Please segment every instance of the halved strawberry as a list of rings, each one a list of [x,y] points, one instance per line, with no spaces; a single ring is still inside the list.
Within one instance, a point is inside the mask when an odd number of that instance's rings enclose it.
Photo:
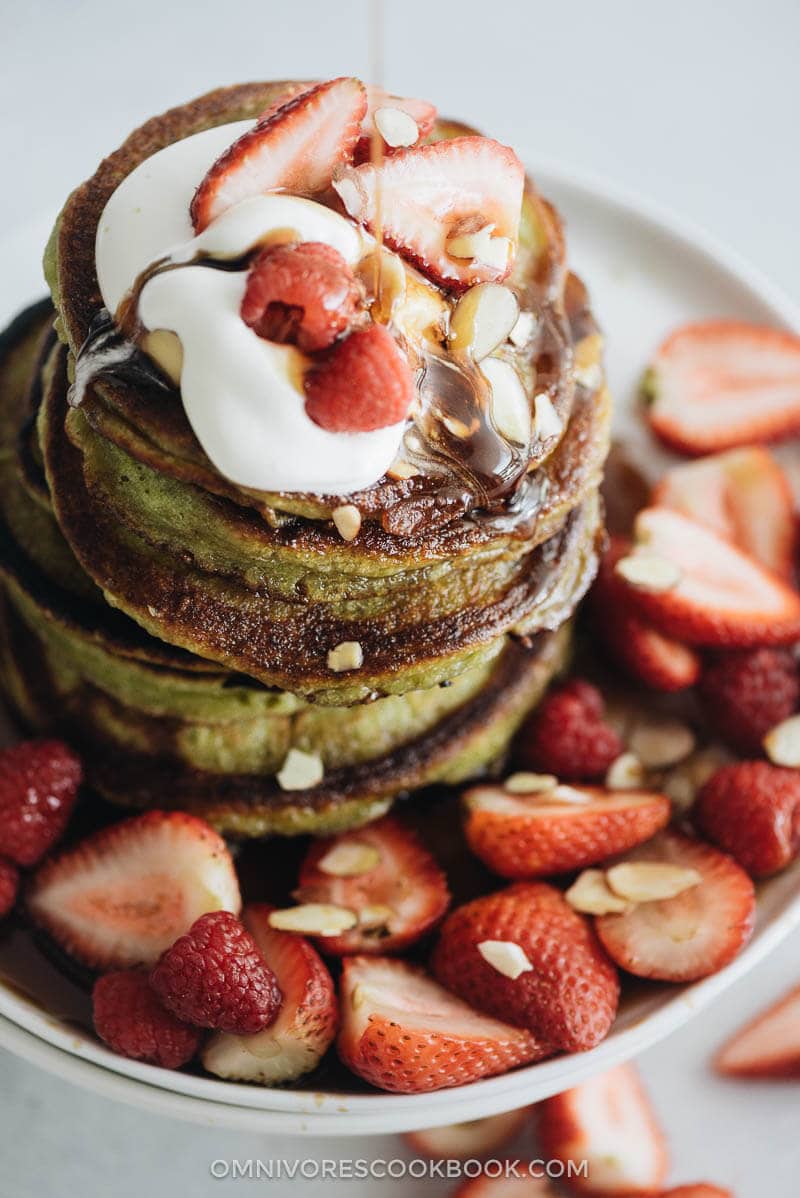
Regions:
[[[657,690],[671,692],[688,688],[698,681],[702,663],[696,653],[686,645],[665,635],[634,611],[623,584],[614,571],[616,562],[630,552],[631,544],[626,538],[613,537],[608,550],[604,556],[597,577],[590,593],[590,603],[594,626],[615,665],[623,669],[638,681]]]
[[[355,78],[342,77],[320,84],[293,97],[276,110],[270,112],[229,147],[211,167],[195,192],[190,209],[194,229],[197,234],[230,207],[251,197],[278,190],[307,195],[324,191],[330,184],[335,170],[351,160],[367,107],[367,96],[363,84]]]
[[[276,1020],[264,1030],[253,1035],[216,1034],[208,1042],[202,1054],[202,1063],[208,1071],[219,1077],[276,1085],[296,1080],[316,1067],[335,1037],[338,1020],[337,998],[331,975],[316,951],[304,937],[273,929],[269,924],[270,906],[250,903],[245,909],[242,920],[276,979],[284,1000]]]
[[[797,986],[739,1030],[726,1043],[715,1057],[715,1068],[723,1074],[747,1078],[800,1078],[800,986]]]
[[[616,564],[617,575],[624,570],[623,587],[634,609],[668,635],[693,644],[721,647],[744,647],[790,643],[800,638],[800,595],[777,577],[710,529],[681,514],[660,506],[643,510],[636,520],[636,545],[631,555]],[[631,582],[631,562],[636,572],[637,582]]]
[[[654,1193],[664,1184],[669,1166],[665,1138],[636,1070],[632,1065],[625,1064],[544,1101],[540,1106],[540,1137],[543,1158],[568,1164],[588,1162],[584,1172],[573,1168],[569,1186],[579,1193],[617,1196]]]
[[[625,913],[599,916],[595,927],[606,951],[620,967],[640,977],[677,982],[693,981],[718,971],[733,960],[751,937],[755,918],[755,900],[753,884],[746,872],[730,857],[702,841],[666,830],[624,856],[624,861],[630,863],[659,862],[697,871],[702,879],[672,898],[640,902]]]
[[[659,347],[646,376],[644,390],[649,401],[648,416],[653,431],[672,449],[692,455],[701,455],[756,442],[781,438],[800,431],[800,335],[729,319],[692,322],[673,331]]]
[[[454,1192],[453,1198],[557,1198],[556,1192],[545,1177],[533,1172],[530,1167],[518,1161],[494,1162],[483,1174],[464,1181]]]
[[[417,266],[432,280],[456,291],[480,282],[503,280],[511,271],[517,241],[525,170],[513,151],[486,137],[466,136],[395,152],[378,167],[368,163],[342,170],[333,184],[350,216],[374,232],[380,224],[385,242]],[[468,256],[462,238],[484,231],[474,256]]]
[[[541,1042],[565,1051],[582,1051],[596,1046],[606,1035],[615,1017],[619,994],[619,983],[616,969],[600,947],[589,921],[572,908],[558,889],[539,882],[519,882],[501,891],[472,900],[452,912],[444,922],[430,963],[436,980],[476,1008],[528,1030]]]
[[[495,1152],[515,1137],[528,1122],[532,1108],[525,1107],[515,1110],[466,1122],[421,1130],[406,1134],[404,1138],[409,1146],[418,1156],[434,1160],[463,1160],[481,1158]]]
[[[379,1089],[402,1093],[420,1093],[463,1084],[501,1073],[549,1055],[548,1051],[531,1033],[478,1013],[426,975],[424,971],[402,960],[361,956],[347,958],[343,965],[340,994],[342,1023],[337,1047],[342,1061],[356,1074]]]
[[[797,534],[791,489],[785,474],[772,454],[761,446],[750,446],[675,466],[668,470],[654,491],[652,502],[680,512],[712,528],[774,573],[789,581],[793,576]]]
[[[332,904],[358,913],[360,923],[340,936],[320,938],[319,944],[323,951],[337,955],[351,953],[391,953],[405,948],[419,939],[439,921],[449,905],[450,896],[445,875],[413,830],[390,816],[362,828],[313,842],[300,870],[299,886],[293,895],[300,903]]]
[[[356,163],[368,161],[371,155],[372,136],[375,132],[374,115],[377,110],[383,108],[397,109],[405,113],[415,121],[418,131],[418,141],[422,141],[432,131],[437,115],[437,108],[427,101],[393,95],[374,85],[367,85],[368,109],[362,125],[361,136],[356,147],[354,158]],[[384,143],[384,153],[389,154],[393,152],[393,147]]]
[[[152,811],[108,827],[48,861],[36,873],[27,897],[28,909],[34,921],[47,932],[72,956],[98,970],[120,969],[136,965],[151,965],[204,913],[223,909],[237,914],[242,903],[233,862],[224,840],[204,821],[185,813]]]
[[[465,835],[471,849],[494,872],[505,878],[522,879],[563,873],[596,863],[648,839],[669,822],[672,804],[663,795],[648,791],[610,791],[595,787],[564,787],[529,795],[508,793],[502,786],[486,784],[473,787],[464,793],[464,803],[466,808]]]

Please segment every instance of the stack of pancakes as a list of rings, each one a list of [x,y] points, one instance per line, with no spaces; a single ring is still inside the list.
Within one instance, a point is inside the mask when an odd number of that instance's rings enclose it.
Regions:
[[[95,234],[102,209],[121,179],[150,154],[203,128],[258,115],[287,84],[260,84],[224,89],[146,123],[70,198],[57,224],[45,261],[54,303],[26,311],[6,333],[0,348],[0,505],[4,594],[0,663],[9,699],[26,725],[63,732],[83,750],[94,787],[122,805],[190,808],[234,835],[331,831],[374,818],[400,793],[437,781],[457,782],[492,765],[564,661],[569,645],[569,618],[594,576],[602,527],[598,490],[608,446],[609,400],[601,369],[601,344],[579,281],[566,271],[559,219],[530,185],[526,191],[514,284],[549,335],[539,338],[531,375],[550,398],[564,431],[539,454],[534,441],[525,491],[471,510],[462,478],[385,477],[372,487],[348,496],[269,494],[241,489],[217,473],[192,434],[178,393],[146,369],[97,373],[74,408],[67,402],[77,356],[102,306],[94,265]],[[292,747],[321,761],[322,780],[299,790],[276,779]],[[342,507],[357,510],[361,529],[346,541],[333,518]],[[360,666],[337,671],[330,651],[355,645]],[[463,133],[463,127],[439,122],[435,137]]]

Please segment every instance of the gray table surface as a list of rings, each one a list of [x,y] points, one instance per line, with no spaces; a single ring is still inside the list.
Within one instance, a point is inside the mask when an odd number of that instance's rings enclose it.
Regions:
[[[563,5],[532,0],[435,4],[427,0],[387,0],[384,79],[405,94],[425,96],[516,146],[591,171],[655,197],[733,245],[800,301],[800,239],[797,235],[800,167],[798,152],[800,7],[795,0],[674,0],[668,5],[621,0]],[[0,206],[0,237],[55,211],[64,195],[142,118],[216,85],[251,78],[370,74],[366,2],[230,0],[215,5],[179,0],[139,0],[134,6],[103,0],[2,0],[3,31],[0,97],[4,158]],[[261,1136],[203,1130],[102,1101],[0,1051],[0,1198],[158,1197],[186,1190],[197,1198],[264,1189],[268,1182],[214,1181],[209,1162],[287,1157],[393,1157],[403,1152],[397,1139],[277,1142]],[[792,1085],[736,1085],[714,1080],[707,1068],[708,1052],[741,1020],[800,976],[800,933],[713,1008],[642,1058],[642,1067],[671,1138],[676,1181],[706,1176],[735,1187],[738,1198],[792,1198],[800,1169],[797,1123],[800,1098]],[[303,1182],[307,1194],[405,1195],[441,1192],[441,1184]],[[22,270],[21,300],[38,290],[35,272]],[[294,1192],[292,1184],[271,1182],[271,1193]]]

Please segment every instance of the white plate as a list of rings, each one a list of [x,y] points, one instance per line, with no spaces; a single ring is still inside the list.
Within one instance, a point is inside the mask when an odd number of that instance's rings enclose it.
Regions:
[[[690,987],[649,986],[627,1003],[608,1039],[592,1052],[558,1058],[452,1090],[424,1095],[353,1094],[264,1089],[159,1069],[116,1057],[83,1031],[48,1014],[14,990],[0,985],[0,1044],[75,1083],[144,1108],[206,1124],[274,1133],[363,1134],[410,1130],[512,1109],[553,1094],[635,1055],[673,1032],[754,966],[800,922],[800,862],[793,869],[760,887],[757,929],[749,946],[725,971]],[[727,315],[800,329],[800,311],[737,256],[653,206],[553,164],[541,163],[532,171],[544,193],[557,204],[567,222],[570,261],[589,283],[594,306],[608,339],[608,370],[625,434],[656,459],[639,422],[630,419],[635,387],[645,362],[659,340],[673,325],[698,316]],[[0,249],[0,259],[16,268],[3,274],[0,314],[11,315],[22,297],[35,296],[35,267],[46,222],[32,221]]]

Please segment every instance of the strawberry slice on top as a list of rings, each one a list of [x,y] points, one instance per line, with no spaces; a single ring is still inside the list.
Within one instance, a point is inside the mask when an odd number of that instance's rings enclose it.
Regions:
[[[776,440],[800,431],[800,335],[734,320],[711,320],[686,324],[673,331],[660,346],[643,382],[650,425],[657,436],[674,450],[691,455],[700,455],[766,440]]]
[[[773,455],[763,447],[751,446],[677,465],[668,470],[654,491],[652,503],[676,510],[710,527],[784,579],[792,580],[797,542],[797,531],[792,494],[788,479]]]
[[[480,282],[501,281],[510,274],[516,249],[524,183],[524,167],[512,150],[491,139],[475,135],[450,139],[393,153],[379,167],[369,163],[342,169],[333,184],[350,216],[374,233],[380,225],[385,243],[423,271],[431,280],[457,292]]]
[[[343,77],[320,84],[293,97],[259,121],[228,148],[213,164],[195,192],[190,209],[194,229],[197,234],[233,205],[255,196],[278,190],[307,195],[319,193],[328,187],[337,168],[351,161],[367,109],[367,95],[363,84],[355,78]]]
[[[723,1046],[715,1058],[715,1069],[726,1075],[747,1078],[800,1078],[800,986],[796,986],[789,992],[734,1034]]]
[[[445,875],[414,832],[396,819],[387,817],[365,827],[313,843],[303,863],[295,896],[301,903],[333,904],[356,912],[360,921],[354,928],[338,936],[321,938],[320,947],[329,954],[396,952],[417,941],[436,924],[446,911],[450,898]]]
[[[633,608],[665,634],[698,646],[744,648],[761,645],[788,644],[800,639],[800,594],[710,528],[665,507],[651,507],[638,514],[635,530],[636,545],[632,553],[618,561],[615,568]]]

